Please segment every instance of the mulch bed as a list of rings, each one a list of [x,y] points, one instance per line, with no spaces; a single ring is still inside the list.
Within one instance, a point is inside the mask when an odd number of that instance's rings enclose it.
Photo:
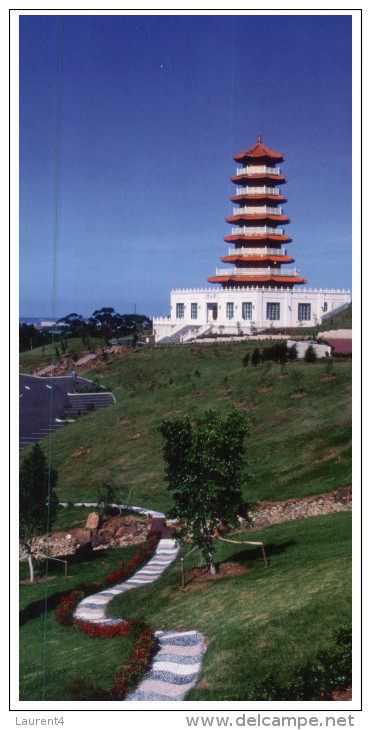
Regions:
[[[216,565],[217,572],[216,575],[212,575],[208,567],[203,565],[201,568],[195,568],[185,574],[185,580],[186,584],[185,589],[190,588],[201,582],[217,580],[221,578],[233,577],[248,572],[248,568],[238,563],[230,562],[224,562]]]

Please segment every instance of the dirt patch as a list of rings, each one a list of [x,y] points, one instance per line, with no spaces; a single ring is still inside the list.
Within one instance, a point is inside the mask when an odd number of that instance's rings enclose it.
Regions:
[[[33,582],[32,582],[28,579],[20,580],[19,583],[21,585],[33,585],[39,583],[43,583],[46,581],[50,580],[54,580],[56,576],[41,576],[43,577],[35,578]]]
[[[148,431],[139,431],[135,433],[127,435],[126,438],[129,440],[141,438],[144,436],[148,435]]]
[[[199,397],[203,395],[203,393],[202,393],[198,391],[195,392],[190,394],[185,397],[189,399],[191,398],[194,398]]]
[[[328,375],[330,376],[326,376],[320,379],[321,382],[329,382],[335,379],[337,377],[334,375]]]
[[[260,387],[259,392],[263,392],[261,393],[267,392],[271,390],[271,386],[266,386],[261,388]]]
[[[343,691],[335,691],[332,696],[332,700],[335,701],[348,701],[352,700],[352,687],[349,687],[347,690]]]
[[[181,410],[171,410],[173,411],[169,411],[163,415],[165,416],[163,417],[169,417],[181,413]]]
[[[91,449],[90,448],[86,448],[84,449],[80,449],[71,454],[71,458],[82,456],[82,455],[90,453]]]
[[[133,420],[132,418],[126,417],[124,418],[116,421],[116,425],[124,425],[132,422]]]
[[[289,397],[292,398],[301,398],[307,395],[307,392],[303,392],[294,393]]]
[[[195,588],[199,583],[216,580],[223,578],[233,577],[248,572],[250,569],[238,563],[226,562],[217,565],[217,575],[212,575],[209,570],[208,567],[204,566],[200,568],[195,568],[185,574],[185,579],[186,585],[184,590]]]

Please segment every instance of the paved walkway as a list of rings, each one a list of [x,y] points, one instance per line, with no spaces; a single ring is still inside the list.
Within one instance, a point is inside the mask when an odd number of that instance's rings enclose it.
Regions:
[[[178,632],[155,632],[159,645],[159,650],[155,656],[150,671],[132,694],[123,701],[182,701],[191,688],[195,686],[202,666],[202,656],[206,649],[203,637],[198,631]],[[74,615],[76,619],[94,623],[115,624],[123,622],[123,619],[109,619],[106,615],[106,608],[108,604],[114,597],[134,588],[147,585],[157,580],[178,555],[179,546],[174,539],[160,539],[154,555],[147,564],[126,581],[111,588],[86,597],[77,605]],[[135,508],[144,513],[155,513],[139,508]],[[165,516],[161,513],[157,512],[155,516]],[[127,504],[121,506],[127,508]]]

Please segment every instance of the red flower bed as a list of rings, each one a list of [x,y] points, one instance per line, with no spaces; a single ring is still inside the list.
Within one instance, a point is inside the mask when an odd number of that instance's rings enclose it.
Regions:
[[[157,545],[157,538],[151,535],[146,539],[150,546],[146,548],[141,545],[139,553],[130,560],[128,564],[120,567],[118,571],[110,574],[100,583],[81,584],[78,588],[62,598],[54,618],[63,626],[71,626],[74,622],[73,615],[77,605],[82,599],[82,598],[99,592],[110,586],[123,582],[133,575],[141,565],[152,557]],[[86,622],[77,622],[81,629],[81,624]]]
[[[90,692],[90,699],[122,700],[138,682],[140,678],[148,669],[151,659],[155,653],[157,642],[156,638],[150,629],[144,624],[138,620],[129,622],[122,621],[115,624],[91,623],[87,621],[74,620],[73,615],[77,605],[84,597],[98,592],[109,586],[126,581],[145,562],[152,557],[157,545],[157,538],[151,534],[147,540],[149,547],[145,548],[141,547],[139,552],[126,566],[122,566],[115,572],[110,574],[100,583],[94,583],[83,585],[62,598],[54,618],[63,626],[77,625],[81,631],[88,634],[93,638],[115,638],[123,636],[135,636],[135,642],[132,652],[126,661],[114,675],[114,683],[108,692],[100,688],[95,687],[92,696],[88,681],[84,691],[84,682],[80,678],[75,682],[80,682],[80,695],[74,699],[89,699],[85,694]]]
[[[55,615],[55,619],[63,626],[72,626],[74,622],[73,614],[77,605],[84,596],[83,591],[74,590],[66,596],[61,598],[59,606]]]
[[[87,621],[82,622],[78,622],[81,631],[88,634],[93,638],[117,638],[117,637],[130,635],[131,631],[131,626],[129,622],[122,622],[115,624],[91,623]]]
[[[129,657],[126,661],[114,675],[115,683],[109,690],[108,694],[110,700],[122,700],[137,683],[140,678],[148,669],[150,661],[155,652],[157,641],[153,633],[146,627],[142,626],[139,630],[133,650]]]

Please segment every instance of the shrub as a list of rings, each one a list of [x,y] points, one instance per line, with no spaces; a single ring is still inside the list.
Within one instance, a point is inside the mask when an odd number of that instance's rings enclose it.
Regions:
[[[269,674],[264,681],[252,687],[247,700],[271,701],[276,700],[286,701],[321,700],[331,700],[334,692],[346,690],[351,684],[352,678],[351,645],[351,628],[342,626],[335,631],[332,646],[328,649],[319,651],[314,659],[307,661],[304,665],[297,667],[292,679],[285,683],[280,683],[274,674]]]
[[[304,358],[305,362],[310,363],[314,363],[317,359],[317,355],[313,347],[313,345],[309,345],[305,353]]]
[[[280,363],[286,363],[288,355],[288,350],[286,341],[274,343],[272,346],[263,349],[262,356],[262,361],[272,361]]]

